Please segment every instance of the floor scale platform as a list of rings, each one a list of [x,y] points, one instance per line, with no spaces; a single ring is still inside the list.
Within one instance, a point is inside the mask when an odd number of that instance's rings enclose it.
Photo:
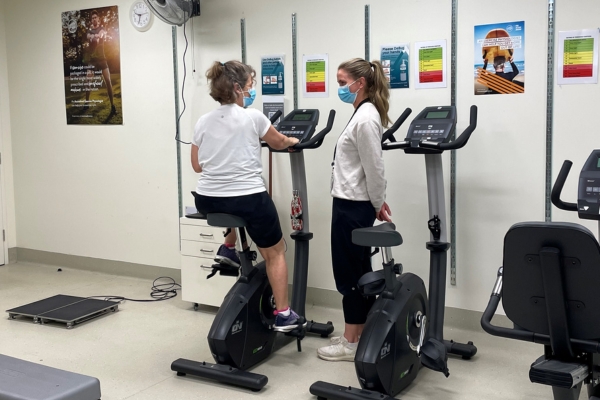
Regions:
[[[85,298],[65,295],[57,295],[5,311],[9,314],[9,319],[14,319],[17,317],[26,317],[33,318],[33,322],[43,324],[50,322],[57,322],[66,324],[67,330],[78,324],[108,313],[110,311],[115,312],[118,308],[118,302]]]
[[[97,400],[101,399],[100,383],[97,378],[70,372],[34,363],[0,354],[0,400]]]

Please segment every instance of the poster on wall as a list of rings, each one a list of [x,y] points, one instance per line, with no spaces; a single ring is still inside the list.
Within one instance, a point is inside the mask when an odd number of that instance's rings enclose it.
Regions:
[[[437,40],[439,41],[416,42],[414,54],[415,65],[414,65],[416,74],[415,85],[415,89],[434,88],[440,88],[447,87],[446,72],[446,59],[447,55],[446,48],[446,40]]]
[[[524,93],[525,59],[524,55],[525,39],[525,30],[524,21],[512,22],[474,26],[474,95],[501,94],[513,94]]]
[[[90,9],[62,12],[62,33],[64,78],[67,124],[118,125],[123,123],[121,96],[120,55],[120,39],[118,9],[117,5]]]
[[[558,73],[557,82],[559,85],[566,84],[598,84],[598,42],[600,35],[598,29],[590,29],[588,30],[566,31],[559,31],[558,55],[557,59],[558,65]]]
[[[320,97],[328,97],[328,54],[319,54],[315,55],[303,55],[303,76],[302,80],[303,86],[303,97],[309,98]]]
[[[262,97],[263,105],[263,114],[270,119],[277,111],[281,111],[281,116],[273,124],[274,127],[277,128],[278,124],[285,115],[284,112],[284,96],[277,96],[267,95]]]
[[[263,95],[280,95],[284,94],[284,55],[274,55],[272,56],[265,56],[261,57],[262,92]]]
[[[401,44],[381,45],[380,57],[386,79],[390,83],[390,89],[403,88],[409,88],[409,43],[403,43]]]

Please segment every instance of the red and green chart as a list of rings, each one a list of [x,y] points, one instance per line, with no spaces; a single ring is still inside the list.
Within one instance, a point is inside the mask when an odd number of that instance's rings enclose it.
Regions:
[[[559,32],[559,50],[562,56],[558,58],[559,68],[557,80],[559,84],[597,83],[598,59],[598,30],[585,30],[581,31],[567,31]]]
[[[304,72],[303,79],[303,97],[328,97],[328,79],[327,75],[328,65],[328,54],[317,54],[315,55],[303,55],[303,62]]]
[[[443,80],[443,52],[441,47],[434,47],[432,48],[421,48],[419,51],[419,80],[421,83],[442,82]]]
[[[415,43],[415,63],[416,61],[415,69],[418,73],[415,88],[435,88],[446,87],[446,40],[441,41],[419,42]]]
[[[565,40],[564,45],[564,53],[563,60],[564,64],[563,73],[563,77],[591,77],[593,74],[593,56],[594,38],[582,38],[580,39],[573,39]]]

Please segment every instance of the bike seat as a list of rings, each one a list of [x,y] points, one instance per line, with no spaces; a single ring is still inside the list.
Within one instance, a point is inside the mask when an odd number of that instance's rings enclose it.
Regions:
[[[246,221],[242,218],[234,215],[221,213],[209,213],[207,216],[208,225],[213,226],[229,228],[237,228],[246,226]]]
[[[189,214],[185,215],[186,218],[195,219],[200,219],[204,220],[206,219],[206,215],[202,214],[198,212],[197,213]]]
[[[393,223],[387,222],[380,225],[367,228],[356,229],[352,231],[352,240],[354,244],[371,247],[391,247],[401,245],[403,240],[399,232],[396,231]]]

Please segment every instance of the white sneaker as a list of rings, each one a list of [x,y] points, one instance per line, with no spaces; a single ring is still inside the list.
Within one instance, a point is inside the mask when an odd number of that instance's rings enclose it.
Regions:
[[[334,345],[335,344],[339,344],[341,341],[342,336],[335,336],[330,338],[330,344]]]
[[[324,360],[331,361],[353,361],[356,352],[356,348],[352,348],[348,346],[348,340],[343,336],[339,337],[335,337],[331,338],[332,345],[327,346],[317,349],[318,357]]]
[[[341,338],[344,336],[335,336],[330,338],[330,344],[339,344],[341,342]],[[359,339],[360,341],[360,337],[359,335]]]

